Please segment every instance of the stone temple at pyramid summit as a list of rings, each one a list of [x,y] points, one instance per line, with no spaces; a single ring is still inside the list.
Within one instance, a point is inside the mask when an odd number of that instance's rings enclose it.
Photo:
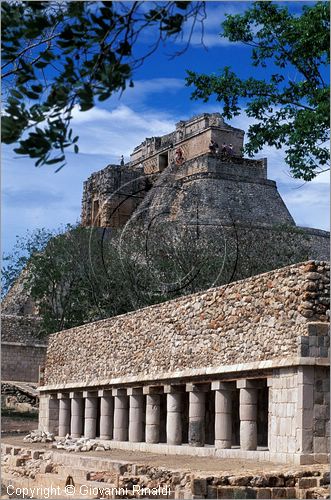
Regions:
[[[245,228],[256,233],[256,246],[273,230],[291,232],[291,245],[302,250],[303,258],[277,269],[128,313],[52,334],[48,340],[39,387],[40,399],[39,428],[61,436],[97,438],[111,443],[111,448],[159,453],[251,459],[293,464],[326,463],[329,458],[329,298],[328,233],[321,230],[297,227],[279,193],[275,182],[267,178],[267,159],[245,159],[241,153],[244,131],[228,126],[218,113],[200,115],[178,123],[175,131],[164,136],[148,138],[134,149],[129,162],[107,167],[91,175],[84,184],[81,223],[85,227],[122,228],[131,223],[147,226],[157,218],[187,224],[199,211],[199,224],[214,228]],[[13,343],[14,332],[7,325],[3,341]],[[3,314],[14,315],[9,297]]]

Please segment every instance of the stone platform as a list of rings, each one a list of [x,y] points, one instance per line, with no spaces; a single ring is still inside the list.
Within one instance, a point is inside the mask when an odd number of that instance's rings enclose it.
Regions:
[[[84,454],[50,451],[49,445],[36,444],[24,449],[19,446],[12,446],[10,437],[8,443],[2,443],[2,457],[3,485],[12,489],[25,487],[35,491],[35,498],[45,498],[37,493],[37,489],[53,488],[54,494],[48,498],[59,498],[58,490],[61,494],[61,498],[86,498],[88,492],[88,498],[125,498],[146,496],[137,490],[145,488],[167,491],[167,495],[150,495],[146,498],[172,498],[176,499],[213,498],[231,499],[236,498],[328,498],[329,473],[326,466],[299,467],[292,469],[266,462],[258,464],[249,460],[243,461],[212,459],[184,456],[179,459],[162,455],[139,453],[134,455],[114,450],[102,453],[92,452]],[[76,491],[66,495],[65,484],[70,474]]]

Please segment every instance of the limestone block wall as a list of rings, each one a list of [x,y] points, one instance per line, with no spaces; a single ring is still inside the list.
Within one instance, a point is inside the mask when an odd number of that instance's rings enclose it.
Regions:
[[[308,325],[308,336],[304,336],[299,339],[298,356],[304,357],[329,358],[330,354],[330,344],[329,325],[325,323],[313,323]]]
[[[296,418],[298,410],[298,374],[296,368],[284,368],[273,371],[273,376],[269,384],[269,416],[268,447],[271,452],[286,454],[293,454],[298,451],[297,420]],[[286,458],[282,460],[286,462]]]
[[[315,454],[322,454],[330,452],[330,373],[328,367],[317,367],[314,371],[313,388],[313,402],[312,429],[312,441],[313,449]]]
[[[176,179],[182,179],[198,173],[206,172],[222,174],[225,176],[235,176],[233,180],[237,181],[239,177],[256,182],[257,179],[267,179],[267,164],[266,159],[254,160],[246,158],[238,157],[227,158],[222,156],[222,154],[216,155],[208,153],[200,156],[184,163],[181,167],[176,169]],[[274,185],[275,185],[274,181],[269,181]]]
[[[207,368],[266,360],[290,358],[297,355],[300,338],[308,335],[307,322],[327,322],[329,267],[326,262],[311,261],[290,266],[241,281],[139,310],[135,312],[85,325],[51,335],[47,352],[45,372],[45,385],[67,384],[81,382],[87,385],[93,380],[110,380],[119,377],[162,379],[187,369],[203,372]]]
[[[7,381],[23,381],[38,382],[39,374],[39,366],[43,365],[45,360],[46,352],[47,339],[40,339],[38,335],[39,329],[40,319],[33,316],[20,316],[3,314],[1,320],[1,379]]]
[[[46,344],[26,345],[21,343],[7,342],[1,342],[1,379],[4,381],[15,381],[38,382],[39,378],[39,367],[44,364],[47,349]]]

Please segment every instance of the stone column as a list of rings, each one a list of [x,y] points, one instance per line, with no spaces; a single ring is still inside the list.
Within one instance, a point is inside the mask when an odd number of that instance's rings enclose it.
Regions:
[[[84,423],[84,401],[82,392],[70,392],[71,406],[71,426],[70,431],[71,437],[79,438],[83,435]]]
[[[145,439],[146,443],[159,443],[160,437],[160,393],[159,395],[160,388],[152,387],[143,387],[143,393],[146,394],[146,416]]]
[[[144,398],[142,388],[127,388],[127,394],[129,397],[129,442],[143,442],[143,431],[144,403]]]
[[[237,380],[237,386],[240,390],[240,405],[239,409],[240,423],[240,448],[243,450],[257,450],[257,390],[258,388],[257,381],[251,380]]]
[[[99,390],[98,395],[100,398],[100,439],[107,440],[111,440],[113,437],[113,421],[114,407],[112,394],[112,390]]]
[[[167,444],[172,445],[182,445],[182,415],[181,411],[182,395],[180,390],[181,388],[177,386],[165,386],[164,391],[167,395],[167,419],[166,426],[167,440]]]
[[[129,414],[128,407],[128,397],[125,389],[113,389],[112,394],[114,397],[114,424],[113,439],[116,441],[128,441],[128,418]]]
[[[235,388],[235,384],[231,382],[227,382],[213,381],[211,389],[215,391],[215,447],[222,449],[231,448],[232,440],[232,393]]]
[[[189,430],[188,437],[189,445],[194,446],[204,446],[205,442],[205,395],[208,389],[208,386],[204,384],[194,384],[190,383],[186,385],[186,391],[189,392]]]
[[[92,439],[96,437],[97,418],[98,402],[98,392],[83,391],[83,395],[85,399],[85,407],[84,430],[84,437]]]
[[[59,437],[64,437],[68,434],[70,433],[70,408],[71,404],[68,393],[60,393],[58,394],[59,404]]]

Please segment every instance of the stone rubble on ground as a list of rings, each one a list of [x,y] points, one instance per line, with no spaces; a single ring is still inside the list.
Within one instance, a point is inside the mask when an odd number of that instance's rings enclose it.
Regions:
[[[23,441],[28,442],[43,442],[41,443],[51,442],[55,440],[55,438],[54,434],[50,432],[46,432],[39,430],[33,430],[27,435],[23,438]]]
[[[65,438],[58,439],[52,444],[52,448],[61,449],[65,450],[69,452],[80,452],[97,451],[101,451],[110,450],[111,448],[110,444],[106,443],[107,442],[102,442],[96,439],[91,439],[82,437],[80,438],[71,438],[68,433]]]

